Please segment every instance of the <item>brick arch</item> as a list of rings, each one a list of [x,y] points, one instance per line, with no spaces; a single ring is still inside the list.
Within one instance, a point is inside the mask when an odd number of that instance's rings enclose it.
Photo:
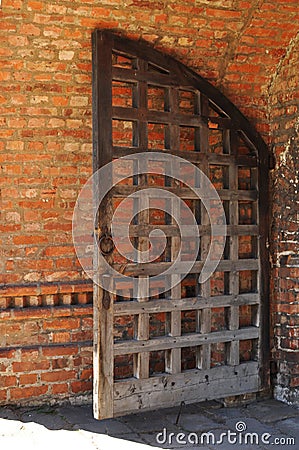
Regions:
[[[261,131],[269,136],[270,126],[270,118],[269,103],[273,83],[284,60],[287,56],[289,49],[293,44],[299,29],[298,1],[275,1],[275,10],[271,1],[256,2],[256,8],[253,12],[251,17],[241,34],[233,56],[226,66],[225,73],[223,77],[223,89],[234,103],[238,105],[242,104],[241,109],[247,116],[253,118]],[[248,106],[248,100],[253,98],[257,99],[253,107],[252,102]],[[262,126],[261,121],[267,122]]]
[[[244,1],[214,2],[200,1],[196,5],[192,2],[165,5],[161,2],[131,2],[128,6],[128,16],[132,20],[125,23],[119,20],[117,29],[122,29],[126,37],[136,39],[143,39],[153,44],[155,48],[168,54],[175,55],[179,60],[199,73],[219,88],[247,117],[251,119],[265,138],[269,141],[269,88],[277,70],[287,52],[287,48],[299,29],[298,4],[295,0],[280,0],[274,4],[269,1],[256,0],[252,2]],[[103,22],[95,17],[89,21],[96,27],[101,27]],[[115,29],[115,22],[111,20],[105,21],[105,26]],[[152,17],[151,25],[146,18],[149,13]],[[136,17],[140,19],[136,29]]]

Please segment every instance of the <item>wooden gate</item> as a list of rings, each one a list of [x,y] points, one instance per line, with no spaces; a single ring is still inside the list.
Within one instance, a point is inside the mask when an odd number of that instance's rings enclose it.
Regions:
[[[145,43],[129,41],[106,31],[96,30],[93,34],[93,140],[94,172],[120,156],[131,155],[122,169],[127,178],[127,182],[117,183],[119,174],[115,174],[115,186],[100,206],[95,228],[99,245],[95,253],[95,268],[100,271],[99,252],[121,274],[133,276],[139,295],[135,296],[133,287],[110,279],[106,289],[94,283],[95,354],[94,359],[94,415],[99,419],[121,415],[132,412],[176,405],[259,391],[267,382],[268,326],[268,258],[267,254],[268,206],[268,153],[263,140],[239,111],[213,86],[179,62],[153,49]],[[158,227],[166,234],[166,248],[156,261],[144,264],[141,259],[134,263],[118,253],[110,238],[112,213],[127,196],[147,187],[157,187],[173,193],[184,202],[194,215],[200,235],[200,250],[194,264],[186,277],[164,292],[159,283],[149,289],[150,279],[163,268],[170,266],[178,251],[180,239],[174,222],[159,203],[150,205],[147,197],[128,200],[118,216],[120,221],[134,216],[129,228],[130,238],[135,248],[141,251],[149,249],[149,232]],[[135,154],[149,150],[162,156],[168,154],[177,156],[197,166],[213,183],[223,204],[227,222],[227,239],[221,261],[212,276],[200,286],[197,281],[210,241],[209,219],[205,207],[183,184],[163,175],[163,169],[156,175],[131,175]],[[99,184],[104,181],[97,176],[94,191],[96,200]],[[141,202],[142,211],[134,215],[137,201]]]

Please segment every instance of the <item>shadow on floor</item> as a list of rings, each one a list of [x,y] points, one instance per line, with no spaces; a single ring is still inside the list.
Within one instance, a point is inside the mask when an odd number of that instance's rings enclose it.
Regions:
[[[232,432],[242,434],[241,438],[245,437],[245,433],[255,433],[254,440],[246,444],[247,449],[265,449],[270,447],[260,438],[265,434],[269,435],[270,439],[279,438],[281,444],[275,444],[275,449],[286,448],[299,448],[299,410],[272,399],[253,403],[243,407],[225,408],[218,402],[209,402],[129,415],[120,418],[98,421],[94,419],[91,405],[77,406],[66,405],[62,406],[25,407],[18,408],[6,407],[0,408],[0,441],[2,445],[8,443],[7,449],[16,448],[12,444],[21,446],[17,448],[28,449],[40,448],[53,450],[57,441],[57,449],[71,447],[73,450],[79,448],[100,450],[121,447],[131,449],[155,447],[166,448],[218,449],[222,450],[236,448],[236,444],[229,441],[227,436],[228,430]]]

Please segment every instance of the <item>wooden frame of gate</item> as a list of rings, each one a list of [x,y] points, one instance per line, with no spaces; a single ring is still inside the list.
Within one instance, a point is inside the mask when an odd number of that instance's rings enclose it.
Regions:
[[[94,415],[100,419],[142,410],[179,405],[183,401],[187,403],[258,391],[268,383],[269,328],[268,323],[268,254],[267,247],[268,225],[268,150],[263,140],[237,108],[214,87],[201,77],[176,60],[155,50],[145,43],[130,41],[106,31],[95,30],[93,34],[93,167],[95,171],[119,157],[149,150],[179,156],[198,166],[214,183],[226,209],[228,225],[228,243],[216,272],[223,274],[215,281],[221,286],[215,294],[211,279],[203,284],[200,291],[195,287],[187,298],[182,297],[182,283],[172,289],[162,298],[125,299],[114,295],[94,284]],[[142,268],[142,263],[126,264],[124,271],[136,277],[141,287],[162,266],[171,264],[171,260]],[[139,222],[131,227],[132,235],[139,250],[146,248],[150,225],[148,211],[139,215]],[[100,235],[109,233],[112,213],[112,197],[100,206],[96,231]],[[133,317],[134,331],[130,340],[114,340],[114,323],[121,317]],[[207,213],[200,205],[201,260],[205,257],[209,239]],[[149,317],[158,313],[165,314],[165,334],[157,337],[150,335]],[[118,186],[111,195],[121,199],[148,183],[141,175],[133,186]],[[159,374],[149,370],[151,354],[161,351],[165,358],[163,369]],[[161,226],[169,238],[171,256],[180,242],[170,222]],[[117,360],[127,354],[131,355],[123,369],[133,368],[127,377],[115,379]],[[182,321],[189,314],[195,324],[190,333],[182,332]],[[117,141],[118,128],[123,132],[129,127],[129,144],[126,140],[119,146]],[[120,97],[125,94],[129,100],[113,102],[113,88],[120,88]],[[120,267],[112,254],[106,255],[107,261],[116,267]],[[194,357],[194,365],[184,363],[182,354]],[[197,261],[190,274],[197,274],[202,266],[202,261]],[[180,198],[191,199],[182,188],[175,191]],[[159,126],[158,134],[150,144],[151,134]],[[156,143],[162,136],[160,128],[164,129],[162,148]],[[95,268],[98,260],[98,247],[95,253]],[[216,326],[223,319],[224,323],[222,329]]]

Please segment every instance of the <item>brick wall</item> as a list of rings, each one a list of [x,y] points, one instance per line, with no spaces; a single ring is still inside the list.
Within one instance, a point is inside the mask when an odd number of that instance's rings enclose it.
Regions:
[[[73,401],[90,401],[90,395],[92,388],[92,341],[93,335],[92,302],[92,285],[74,285],[70,284],[60,285],[46,285],[37,287],[29,286],[19,288],[19,292],[14,288],[2,289],[0,300],[1,304],[0,321],[0,404],[38,404],[42,402],[50,403],[72,397]]]
[[[75,396],[90,392],[90,382],[84,378],[90,369],[90,358],[75,366],[74,361],[90,350],[90,328],[79,330],[85,319],[90,321],[90,307],[85,304],[90,288],[79,284],[86,278],[76,259],[71,237],[72,213],[77,194],[91,172],[91,31],[96,27],[114,29],[133,39],[144,39],[166,53],[170,53],[213,83],[231,99],[261,132],[268,143],[273,144],[277,158],[273,188],[273,239],[278,244],[272,246],[273,264],[272,290],[273,336],[274,360],[278,361],[280,377],[278,384],[296,393],[298,370],[296,355],[298,312],[295,302],[297,269],[286,256],[298,253],[298,239],[294,203],[297,193],[291,180],[298,169],[296,146],[298,139],[296,100],[298,53],[293,51],[296,34],[299,29],[298,0],[277,0],[274,7],[271,1],[194,0],[172,1],[132,0],[128,2],[120,0],[56,0],[3,0],[0,12],[0,185],[1,192],[0,241],[0,304],[2,311],[0,326],[6,333],[1,345],[3,360],[1,367],[6,382],[17,390],[2,388],[0,402],[19,402],[23,395],[39,401]],[[59,392],[59,381],[45,381],[46,374],[61,370],[56,364],[63,351],[71,352],[66,359],[69,378]],[[37,361],[32,370],[14,373],[14,364],[29,360]],[[55,319],[62,327],[53,330],[46,327]],[[33,348],[21,350],[27,344]]]
[[[274,359],[277,363],[277,378],[275,384],[275,394],[278,398],[288,402],[299,403],[299,282],[299,214],[298,191],[299,156],[298,152],[299,140],[299,117],[298,113],[299,97],[298,91],[299,77],[298,73],[299,65],[298,36],[293,42],[286,57],[282,63],[271,87],[272,113],[272,127],[276,165],[273,174],[273,199],[272,242],[273,267],[272,282],[273,351]]]

